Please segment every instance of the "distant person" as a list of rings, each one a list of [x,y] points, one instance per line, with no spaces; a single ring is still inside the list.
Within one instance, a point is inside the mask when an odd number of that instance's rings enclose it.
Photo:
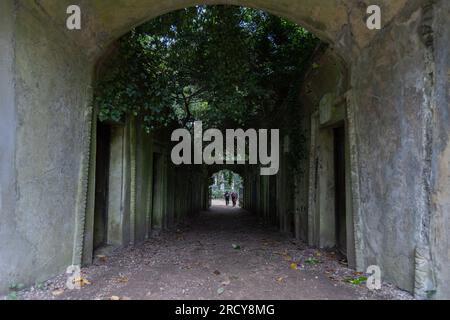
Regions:
[[[232,192],[231,197],[233,205],[233,207],[236,207],[238,198],[238,194],[236,192]]]
[[[225,198],[226,206],[228,206],[230,202],[230,194],[227,190],[227,192],[225,192],[224,196]]]

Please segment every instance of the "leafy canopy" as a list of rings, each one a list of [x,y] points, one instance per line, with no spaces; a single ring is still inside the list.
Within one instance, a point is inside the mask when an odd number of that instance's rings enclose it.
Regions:
[[[195,120],[202,120],[205,126],[218,128],[259,126],[257,124],[276,121],[280,106],[296,105],[300,85],[298,81],[304,72],[314,50],[319,42],[312,34],[292,23],[258,10],[232,6],[199,6],[188,8],[161,16],[137,28],[119,40],[115,52],[103,66],[101,75],[97,83],[95,100],[100,109],[100,120],[121,121],[129,115],[141,117],[148,131],[168,126],[181,126],[190,127]]]

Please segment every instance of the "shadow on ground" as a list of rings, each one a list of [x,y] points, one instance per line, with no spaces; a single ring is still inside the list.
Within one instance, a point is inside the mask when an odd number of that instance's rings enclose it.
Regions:
[[[222,206],[216,206],[205,212],[200,213],[194,220],[176,230],[164,232],[161,237],[153,238],[138,246],[118,249],[106,256],[97,256],[93,265],[82,270],[83,278],[89,281],[79,290],[65,290],[66,275],[62,275],[42,285],[40,289],[34,287],[20,293],[20,297],[26,299],[150,299],[231,299],[235,300],[262,299],[410,299],[409,295],[386,284],[381,291],[375,292],[367,290],[364,283],[352,284],[348,281],[361,276],[343,265],[332,251],[320,251],[310,248],[275,230],[260,224],[255,216],[241,209]]]

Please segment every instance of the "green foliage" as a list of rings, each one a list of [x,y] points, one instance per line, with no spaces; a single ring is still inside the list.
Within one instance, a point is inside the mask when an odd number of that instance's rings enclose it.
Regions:
[[[317,259],[313,257],[309,257],[309,258],[305,260],[306,265],[307,264],[314,265],[321,263],[320,260]]]
[[[117,48],[104,66],[96,87],[95,103],[99,106],[101,120],[119,122],[131,115],[142,117],[148,131],[172,125],[190,127],[193,121],[202,120],[206,127],[251,127],[279,125],[280,106],[286,111],[297,105],[299,82],[314,49],[320,43],[312,34],[290,22],[257,10],[232,6],[197,6],[163,15],[137,28],[118,41]]]
[[[366,282],[369,279],[365,276],[357,276],[359,277],[350,278],[346,280],[348,282],[354,285],[359,285]]]
[[[10,283],[9,290],[10,291],[9,293],[6,297],[7,300],[18,300],[19,298],[19,296],[18,291],[19,291],[25,288],[25,285],[20,283],[19,284],[15,283],[11,284]]]
[[[436,290],[429,290],[425,291],[426,293],[427,299],[433,299],[437,292]]]
[[[10,292],[6,297],[6,299],[11,301],[12,300],[18,300],[19,298],[18,294],[16,293],[18,292]]]
[[[45,288],[45,287],[44,283],[40,282],[36,282],[35,284],[35,288],[39,290],[41,290]]]
[[[19,291],[25,288],[25,285],[20,283],[19,284],[13,283],[14,284],[10,284],[9,289],[11,291]]]

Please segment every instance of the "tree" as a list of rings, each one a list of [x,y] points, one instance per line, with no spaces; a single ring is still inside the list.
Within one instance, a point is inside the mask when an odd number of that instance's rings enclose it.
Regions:
[[[319,42],[312,34],[290,22],[258,10],[231,6],[197,6],[163,15],[137,28],[119,40],[117,52],[105,66],[104,71],[97,84],[95,100],[99,107],[101,120],[119,121],[131,114],[142,117],[149,131],[166,126],[184,126],[190,128],[195,120],[202,120],[205,127],[258,127],[261,122],[276,121],[280,109],[297,103],[299,83],[312,54]]]

